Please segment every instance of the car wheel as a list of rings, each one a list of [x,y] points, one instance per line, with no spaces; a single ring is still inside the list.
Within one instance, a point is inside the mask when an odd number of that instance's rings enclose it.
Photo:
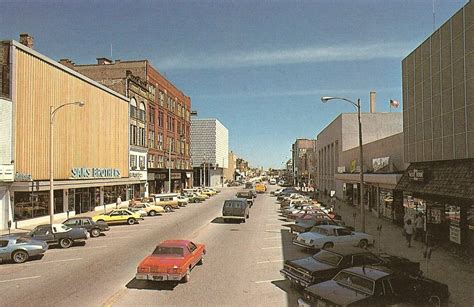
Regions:
[[[137,221],[133,218],[129,218],[127,221],[128,224],[131,225],[135,224],[136,222]]]
[[[97,220],[97,222],[106,222],[102,219],[98,219],[100,220]]]
[[[249,218],[249,214],[247,214],[246,218],[248,219]]]
[[[368,244],[368,241],[364,239],[362,241],[361,239],[358,245],[358,247],[363,248],[367,248]]]
[[[60,239],[59,243],[62,248],[68,248],[72,246],[73,242],[71,239],[67,238],[63,238],[61,239]]]
[[[171,206],[165,206],[164,208],[166,212],[171,212],[172,210]]]
[[[242,220],[242,223],[246,223],[246,219],[244,217]]]
[[[190,274],[189,270],[188,270],[185,275],[182,279],[181,281],[184,283],[185,283],[189,282],[190,278]]]
[[[441,306],[441,301],[439,297],[437,296],[431,296],[428,301],[428,306]]]
[[[12,255],[12,258],[13,262],[18,264],[21,263],[22,263],[28,260],[29,256],[27,252],[22,250],[17,250],[19,251],[15,251]]]
[[[95,228],[91,230],[91,236],[95,238],[95,237],[99,237],[101,232],[100,231],[99,229]]]
[[[322,248],[323,249],[328,249],[334,247],[334,244],[330,242],[328,242],[324,244]]]
[[[197,264],[199,265],[203,265],[203,260],[204,256],[201,256],[201,258]]]
[[[156,211],[152,210],[149,212],[150,217],[151,216],[155,216],[156,215]]]

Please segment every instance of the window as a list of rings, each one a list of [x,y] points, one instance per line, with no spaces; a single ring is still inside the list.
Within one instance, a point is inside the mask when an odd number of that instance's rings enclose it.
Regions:
[[[137,117],[137,106],[136,99],[132,97],[130,101],[130,117],[135,118]]]
[[[130,155],[130,168],[133,170],[137,169],[137,156],[135,155]]]
[[[145,168],[145,157],[143,156],[139,156],[139,166],[141,170],[144,170]]]
[[[152,125],[154,125],[155,119],[155,110],[154,108],[150,108],[149,113],[149,123]]]
[[[352,265],[355,266],[359,266],[366,265],[375,264],[380,262],[380,260],[374,256],[373,256],[369,254],[359,254],[357,255],[353,255],[352,258]]]
[[[9,241],[5,240],[1,240],[0,243],[0,247],[6,247],[7,246]]]
[[[159,150],[163,150],[164,142],[163,144],[164,140],[164,136],[163,133],[158,133],[158,148]]]
[[[133,145],[137,145],[137,126],[136,126],[132,124],[130,127],[130,144]]]
[[[86,219],[83,220],[83,225],[91,225],[90,220]]]
[[[164,104],[164,92],[160,90],[159,93],[159,102],[160,106],[163,106]]]
[[[155,135],[154,131],[150,130],[149,129],[148,140],[148,144],[150,148],[156,148],[155,141]]]
[[[158,114],[158,125],[159,127],[163,127],[164,125],[164,113],[161,111],[159,111]]]
[[[155,166],[155,155],[149,154],[148,155],[148,168],[154,168]]]
[[[197,246],[191,242],[190,242],[188,246],[189,250],[192,252],[194,252],[197,248]]]
[[[145,121],[146,119],[145,115],[146,116],[145,112],[146,108],[145,109],[145,104],[143,101],[140,103],[140,107],[138,117],[140,120]]]
[[[350,230],[346,229],[339,229],[337,230],[338,236],[345,236],[350,235],[353,233]]]

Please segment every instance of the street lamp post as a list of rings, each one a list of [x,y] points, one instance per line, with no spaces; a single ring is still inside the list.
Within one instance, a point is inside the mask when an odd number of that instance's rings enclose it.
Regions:
[[[50,224],[53,224],[54,220],[54,169],[53,140],[53,133],[54,121],[54,117],[57,111],[63,107],[70,105],[74,105],[82,107],[86,104],[80,100],[76,102],[68,103],[63,104],[56,108],[50,105]]]
[[[359,174],[360,172],[360,199],[361,213],[360,211],[361,217],[361,231],[365,233],[365,219],[364,196],[364,185],[363,162],[363,156],[362,137],[361,114],[360,99],[357,99],[357,103],[348,99],[339,97],[330,97],[324,96],[320,98],[324,104],[331,100],[343,100],[350,103],[357,109],[358,115],[358,124],[359,132],[358,130],[359,138],[359,149],[360,169]]]

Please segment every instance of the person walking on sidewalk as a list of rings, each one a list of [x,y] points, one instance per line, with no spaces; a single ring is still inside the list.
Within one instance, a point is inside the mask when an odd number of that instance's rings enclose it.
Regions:
[[[411,242],[412,236],[414,232],[414,226],[412,223],[411,219],[408,219],[405,224],[404,226],[404,230],[406,238],[408,245],[408,247],[411,247]]]
[[[415,231],[414,240],[418,240],[419,237],[421,241],[423,241],[424,225],[424,221],[423,217],[421,213],[419,213],[416,218],[414,223],[415,225]]]

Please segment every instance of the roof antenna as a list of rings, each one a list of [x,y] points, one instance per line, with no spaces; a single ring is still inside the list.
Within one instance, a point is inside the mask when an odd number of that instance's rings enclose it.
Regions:
[[[436,25],[435,22],[435,0],[432,1],[432,6],[433,22],[433,33],[435,30]]]

